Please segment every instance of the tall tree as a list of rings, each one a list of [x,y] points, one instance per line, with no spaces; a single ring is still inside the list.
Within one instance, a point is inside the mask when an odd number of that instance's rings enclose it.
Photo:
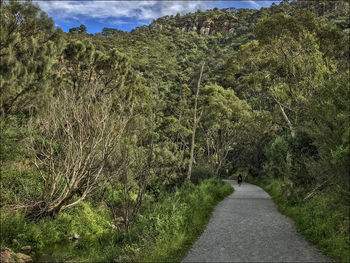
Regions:
[[[187,176],[187,180],[190,180],[191,178],[192,164],[193,166],[194,157],[195,137],[197,126],[200,120],[202,113],[202,111],[199,116],[197,112],[198,103],[199,91],[199,90],[201,83],[202,76],[205,64],[204,62],[201,67],[200,75],[198,80],[195,97],[194,100],[194,109],[193,122],[192,137],[191,141],[190,158],[188,168]]]
[[[0,46],[0,90],[1,94],[0,115],[2,119],[7,115],[20,112],[29,108],[36,108],[45,103],[45,97],[48,97],[53,91],[53,86],[52,82],[55,73],[53,67],[57,61],[58,55],[61,51],[63,47],[63,32],[58,27],[56,30],[53,22],[49,17],[30,1],[21,2],[13,0],[9,1],[5,1],[1,0],[1,13],[0,17],[1,21],[0,28],[1,35]]]
[[[56,93],[47,110],[30,123],[31,138],[30,143],[31,149],[35,159],[34,163],[41,175],[43,180],[41,197],[28,205],[27,217],[38,219],[47,215],[53,215],[62,210],[76,205],[87,197],[99,184],[106,172],[106,166],[112,157],[136,110],[140,110],[135,102],[139,101],[146,92],[138,77],[127,64],[126,58],[112,50],[110,54],[106,55],[95,51],[93,45],[87,41],[74,40],[69,42],[64,50],[62,76],[64,80]],[[71,199],[76,195],[76,200]]]
[[[244,141],[253,117],[250,107],[245,100],[241,100],[236,96],[232,90],[227,90],[217,85],[208,85],[203,88],[203,90],[200,103],[203,114],[201,127],[204,131],[205,140],[207,145],[207,154],[214,157],[215,176],[219,176],[220,170],[228,165],[229,161],[229,154],[235,150],[242,140]]]

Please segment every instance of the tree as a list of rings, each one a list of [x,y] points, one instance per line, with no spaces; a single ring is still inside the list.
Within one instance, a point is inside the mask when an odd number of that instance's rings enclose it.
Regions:
[[[35,158],[34,163],[42,177],[43,183],[41,198],[28,205],[27,217],[38,219],[47,215],[55,215],[60,211],[76,205],[87,197],[97,186],[106,173],[106,165],[112,157],[133,115],[137,108],[134,101],[145,93],[139,79],[135,76],[124,57],[112,50],[109,55],[94,51],[94,46],[88,41],[83,42],[74,40],[68,43],[64,51],[64,63],[65,67],[61,70],[63,81],[48,109],[30,123],[30,146]]]
[[[93,102],[98,93],[98,87],[94,86],[83,93],[78,93],[71,87],[60,90],[52,102],[44,116],[39,117],[30,124],[31,135],[30,143],[35,159],[34,163],[41,175],[43,182],[43,186],[40,200],[28,205],[27,216],[36,220],[48,215],[52,216],[63,210],[76,205],[95,189],[103,176],[103,169],[113,150],[124,124],[116,122],[115,117],[111,114],[112,108],[112,99],[105,96],[103,102]],[[71,199],[76,195],[76,200]],[[80,95],[78,100],[76,94]]]
[[[198,123],[199,123],[202,113],[202,111],[198,117],[197,113],[197,109],[199,93],[199,90],[201,82],[203,71],[205,64],[206,63],[203,63],[201,69],[200,74],[197,85],[196,92],[194,100],[194,111],[193,124],[192,135],[191,144],[190,157],[187,175],[187,180],[190,180],[191,176],[192,167],[194,158],[194,153],[195,139],[195,135]]]
[[[107,36],[113,36],[119,33],[123,33],[123,31],[113,28],[109,28],[105,27],[102,30],[102,35]]]
[[[22,2],[14,1],[5,1],[1,0],[1,21],[0,30],[1,34],[0,47],[0,91],[2,95],[0,105],[0,118],[2,119],[9,115],[17,113],[22,113],[30,108],[37,108],[41,106],[45,103],[45,97],[49,97],[53,93],[52,82],[54,79],[54,66],[57,61],[58,55],[62,50],[63,44],[62,30],[58,28],[56,30],[52,19],[29,1]]]
[[[243,86],[238,89],[245,90],[243,95],[261,109],[267,109],[272,112],[278,109],[285,122],[285,127],[289,129],[292,137],[296,137],[296,127],[299,125],[298,120],[302,120],[301,116],[305,110],[302,103],[316,92],[319,86],[330,72],[328,66],[325,62],[314,35],[308,32],[308,28],[314,29],[312,17],[306,27],[295,19],[283,14],[277,14],[269,18],[263,19],[257,25],[257,33],[259,41],[253,41],[241,47],[237,55],[236,61],[240,61],[241,66],[231,66],[231,70],[235,71],[240,80],[238,84]],[[245,72],[239,73],[241,67]]]
[[[201,109],[203,112],[202,124],[201,126],[204,131],[205,140],[207,145],[207,154],[214,156],[215,176],[219,176],[220,169],[221,169],[227,165],[229,160],[228,156],[240,143],[245,138],[252,116],[250,108],[246,101],[239,99],[232,90],[226,90],[217,85],[208,85],[204,87],[201,102]]]
[[[280,135],[286,132],[290,134],[284,158],[289,166],[290,175],[296,185],[310,184],[321,181],[330,174],[336,174],[340,184],[344,184],[345,175],[348,167],[345,161],[341,166],[334,167],[331,162],[333,152],[337,146],[344,145],[341,139],[347,130],[347,122],[343,118],[349,111],[348,104],[348,90],[349,84],[345,77],[348,72],[343,60],[348,52],[348,45],[342,44],[345,38],[341,33],[324,22],[318,21],[309,12],[301,12],[294,17],[284,14],[277,14],[261,20],[256,27],[258,39],[241,47],[237,55],[227,67],[227,72],[231,72],[229,82],[237,90],[239,95],[248,99],[255,109],[266,110],[270,111],[275,125],[279,126],[278,130]],[[330,42],[335,43],[333,39],[338,39],[339,45],[344,45],[342,53],[338,44],[332,45],[326,44]],[[307,151],[311,154],[303,154]]]
[[[82,24],[78,27],[74,27],[69,29],[69,33],[85,34],[87,33],[87,27],[83,24]]]
[[[104,200],[112,213],[115,225],[123,224],[128,232],[138,215],[154,168],[157,164],[154,164],[154,120],[148,114],[142,117],[134,115],[130,121],[132,125],[128,124],[125,133],[118,144],[112,158],[108,162],[106,172],[106,178],[108,182],[108,190],[104,196]]]

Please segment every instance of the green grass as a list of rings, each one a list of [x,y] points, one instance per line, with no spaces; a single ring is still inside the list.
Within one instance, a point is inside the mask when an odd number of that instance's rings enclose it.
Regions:
[[[175,193],[175,199],[178,203],[174,206],[170,217],[162,219],[169,222],[167,231],[162,231],[154,246],[143,256],[142,261],[147,262],[179,262],[184,257],[191,246],[204,230],[207,224],[215,205],[233,192],[233,188],[228,184],[212,179],[203,181],[199,186],[194,186],[193,184],[187,183],[181,188],[179,192]],[[161,203],[159,209],[162,210],[171,202],[172,196],[166,202]]]
[[[179,262],[185,255],[193,243],[200,235],[205,228],[212,212],[217,203],[233,192],[233,188],[228,184],[215,179],[208,179],[197,185],[187,182],[171,193],[163,192],[157,201],[147,196],[141,210],[141,214],[129,232],[122,230],[112,232],[110,225],[111,219],[108,209],[102,206],[95,208],[88,202],[84,202],[80,205],[65,212],[60,213],[56,218],[46,218],[38,222],[31,222],[18,212],[14,214],[2,210],[1,217],[1,246],[6,246],[18,253],[21,246],[28,245],[33,247],[34,251],[31,255],[36,260],[40,259],[42,254],[47,254],[45,261],[57,261],[110,262],[114,261],[123,262],[133,262],[138,261],[151,262]],[[77,232],[81,237],[77,242],[69,242],[67,237]],[[14,243],[13,239],[17,240],[20,245]]]
[[[341,201],[335,194],[335,190],[331,187],[325,190],[310,200],[293,203],[289,202],[288,198],[283,194],[282,189],[283,181],[270,179],[260,180],[255,180],[251,182],[258,185],[270,194],[272,198],[277,205],[280,212],[294,220],[297,230],[302,234],[321,251],[332,260],[336,262],[350,262],[349,222],[349,205]]]

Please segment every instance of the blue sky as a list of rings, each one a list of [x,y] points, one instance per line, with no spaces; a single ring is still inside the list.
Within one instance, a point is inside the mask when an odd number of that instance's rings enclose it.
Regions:
[[[277,3],[280,1],[192,1],[109,1],[82,1],[76,0],[74,1],[32,1],[37,4],[54,20],[55,24],[67,32],[70,28],[79,26],[82,24],[86,25],[89,33],[101,32],[103,27],[115,28],[121,30],[130,31],[138,26],[147,25],[154,19],[167,15],[174,15],[177,13],[183,14],[196,11],[199,9],[203,11],[216,7],[220,9],[229,7],[258,9],[270,6],[273,2]]]

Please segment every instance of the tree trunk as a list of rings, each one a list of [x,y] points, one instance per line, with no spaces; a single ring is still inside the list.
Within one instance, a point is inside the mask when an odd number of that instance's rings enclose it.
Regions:
[[[197,88],[195,97],[194,116],[194,121],[192,133],[191,147],[190,154],[189,166],[188,167],[187,180],[190,180],[191,178],[191,174],[194,156],[195,137],[196,130],[199,119],[197,116],[197,106],[198,102],[199,90],[201,80],[204,67],[205,63],[203,63],[201,69],[199,79],[197,84]]]
[[[281,110],[283,116],[288,124],[288,125],[290,129],[292,138],[295,138],[295,131],[294,127],[286,114],[284,110],[284,109],[280,103],[278,103]]]
[[[221,168],[222,164],[222,160],[219,160],[219,162],[216,169],[215,174],[216,178],[219,178],[219,172]]]
[[[283,116],[286,121],[287,122],[290,129],[291,135],[293,139],[294,139],[296,135],[294,127],[288,117],[284,110],[284,109],[281,103],[275,99],[275,100],[278,104],[281,110]],[[286,161],[288,166],[291,167],[292,165],[292,156],[289,150],[286,155]]]

